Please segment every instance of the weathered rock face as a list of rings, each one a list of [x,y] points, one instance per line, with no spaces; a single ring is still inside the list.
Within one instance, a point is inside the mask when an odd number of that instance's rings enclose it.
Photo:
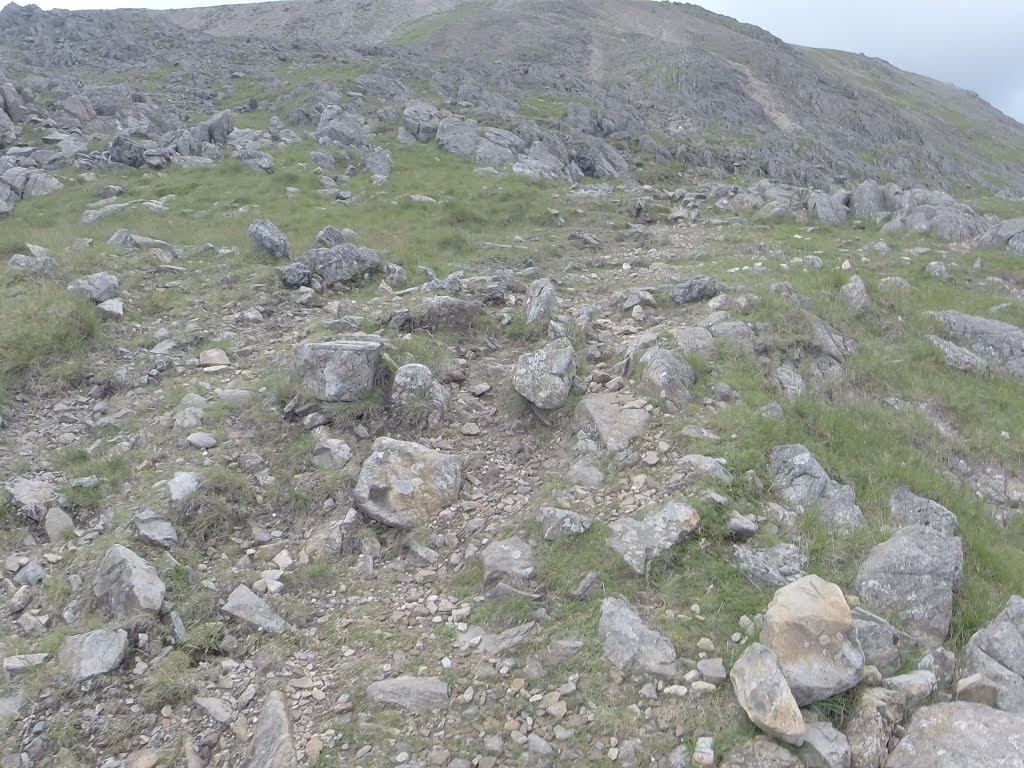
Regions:
[[[449,690],[447,684],[435,677],[419,677],[403,676],[375,682],[366,687],[367,697],[371,703],[380,706],[391,706],[415,713],[422,713],[447,708],[449,701]]]
[[[734,546],[734,555],[737,566],[744,575],[754,583],[766,586],[782,586],[805,576],[804,569],[807,564],[807,556],[794,544],[781,543],[768,548],[758,548],[750,545],[740,544]]]
[[[796,506],[800,512],[818,508],[824,521],[839,530],[851,530],[865,525],[863,515],[856,503],[853,489],[847,485],[841,485],[832,480],[812,454],[801,444],[774,447],[771,456],[769,469],[775,489],[787,503]]]
[[[932,313],[947,329],[951,341],[961,346],[990,363],[1009,372],[1013,376],[1024,379],[1024,330],[1005,322],[968,315],[954,310]]]
[[[568,510],[547,507],[541,509],[536,518],[543,530],[543,538],[549,541],[567,537],[578,536],[589,531],[594,521],[590,518]]]
[[[245,768],[294,768],[298,766],[291,730],[287,699],[281,691],[273,691],[268,696],[260,712],[246,756]]]
[[[473,120],[457,116],[449,116],[440,120],[436,130],[436,139],[438,146],[453,154],[467,157],[474,154],[478,138],[477,123]]]
[[[228,615],[251,624],[265,632],[275,634],[283,632],[288,626],[284,619],[274,612],[267,603],[260,598],[245,585],[240,585],[232,591],[221,610]]]
[[[128,647],[128,634],[123,630],[106,630],[102,629],[67,637],[57,655],[61,666],[69,676],[77,682],[114,671],[121,665],[127,653]]]
[[[963,579],[963,551],[960,539],[942,534],[924,526],[911,526],[900,530],[889,540],[873,548],[859,569],[856,581],[857,593],[868,607],[901,617],[904,629],[930,647],[941,645],[948,636],[955,595],[960,591]]]
[[[34,521],[41,521],[49,508],[57,503],[57,489],[48,482],[22,477],[18,477],[4,484],[4,488],[14,507],[19,513]]]
[[[807,205],[808,211],[815,216],[823,223],[830,226],[839,226],[847,220],[850,212],[846,204],[851,195],[844,191],[831,194],[813,190],[808,196]]]
[[[642,370],[640,385],[641,391],[649,396],[664,401],[666,409],[676,412],[692,400],[690,390],[696,382],[696,372],[677,352],[655,347],[646,351],[640,359]]]
[[[528,325],[549,320],[557,309],[557,298],[553,283],[548,278],[542,278],[535,281],[529,286],[526,301],[526,321]]]
[[[850,609],[840,588],[814,575],[809,575],[778,590],[765,613],[761,642],[774,652],[795,699],[800,706],[806,706],[854,688],[863,679],[865,662]]]
[[[382,437],[374,442],[373,451],[363,464],[353,494],[355,506],[367,517],[389,527],[408,528],[431,519],[458,499],[463,477],[462,472],[463,461],[459,456],[435,451],[419,444]]]
[[[923,707],[912,716],[906,726],[906,734],[884,764],[886,768],[960,768],[967,766],[1010,768],[1024,768],[1024,754],[1021,749],[1021,736],[1024,732],[1024,715],[1001,712],[979,704],[960,702],[952,702]]]
[[[115,618],[126,618],[139,611],[154,613],[159,613],[165,593],[165,587],[154,568],[132,551],[121,545],[114,545],[106,553],[101,561],[94,577],[93,592],[107,612]]]
[[[408,104],[403,112],[399,132],[399,141],[403,143],[409,143],[413,142],[426,143],[433,139],[436,135],[440,118],[440,113],[434,105],[424,101],[413,101]]]
[[[68,290],[77,296],[97,304],[115,298],[119,289],[119,279],[110,273],[100,272],[80,278],[68,285]]]
[[[851,751],[851,764],[857,768],[882,768],[886,763],[889,742],[896,728],[906,716],[906,702],[902,693],[882,688],[868,688],[860,691],[851,709],[847,714],[841,730],[846,737]]]
[[[641,408],[631,407],[626,399],[613,394],[596,394],[583,397],[576,409],[575,414],[577,421],[581,423],[584,429],[593,434],[601,441],[610,453],[618,453],[627,449],[631,442],[643,434],[650,419],[650,414]]]
[[[436,296],[425,300],[419,313],[414,322],[415,326],[433,331],[443,330],[462,331],[468,330],[483,311],[483,306],[480,302],[455,298],[450,296]]]
[[[645,624],[639,614],[623,601],[616,598],[606,598],[602,604],[602,612],[599,624],[599,636],[603,643],[605,657],[619,669],[647,673],[662,677],[670,678],[676,676],[676,651],[669,640]]]
[[[485,547],[481,554],[484,570],[484,581],[486,585],[502,579],[509,579],[515,582],[526,582],[533,576],[534,570],[533,553],[531,547],[519,537],[513,537],[508,539],[492,542]]]
[[[788,685],[774,653],[761,643],[754,643],[747,648],[733,666],[730,677],[738,702],[753,723],[766,733],[785,742],[798,746],[804,742],[807,728],[797,703]]]
[[[724,288],[716,279],[705,276],[698,276],[686,280],[672,287],[669,294],[673,301],[681,305],[685,305],[702,301],[708,301],[723,292]]]
[[[955,536],[957,531],[958,523],[957,517],[945,507],[938,503],[915,495],[906,486],[901,486],[894,491],[890,499],[890,510],[893,522],[900,527],[915,526],[923,526],[931,528],[943,535],[950,536]]]
[[[259,218],[250,225],[248,233],[253,246],[269,254],[275,258],[286,260],[291,260],[291,248],[287,237],[278,227],[268,220]]]
[[[332,144],[343,147],[354,146],[365,146],[367,142],[363,123],[357,115],[346,111],[336,105],[330,105],[323,110],[315,134],[321,143]]]
[[[316,343],[302,343],[295,348],[291,370],[303,387],[319,400],[334,402],[350,402],[357,401],[371,392],[377,382],[382,350],[382,342],[379,338],[371,336],[347,337],[336,341]]]
[[[915,645],[913,638],[890,624],[888,621],[858,606],[852,612],[853,620],[865,659],[865,665],[875,666],[884,676],[896,673],[902,665],[904,655],[909,654]]]
[[[649,513],[643,519],[622,518],[609,524],[608,545],[625,559],[626,563],[637,573],[643,575],[651,561],[663,552],[685,540],[700,523],[700,517],[692,507],[681,502],[671,502]]]
[[[314,248],[304,253],[300,261],[321,277],[325,287],[331,287],[337,284],[357,282],[369,275],[378,274],[383,271],[383,263],[377,253],[370,248],[343,243],[329,248]]]
[[[801,763],[805,768],[851,768],[852,756],[847,737],[828,722],[813,722],[808,724],[805,742],[798,752]]]
[[[566,403],[571,390],[576,371],[575,353],[571,343],[566,339],[561,339],[546,345],[543,349],[521,355],[515,365],[512,375],[513,386],[518,393],[542,410],[555,410]]]
[[[1009,712],[1024,713],[1024,597],[1015,596],[1010,599],[1006,608],[986,627],[974,634],[961,652],[957,667],[958,678],[962,680],[970,676],[979,675],[981,681],[994,692],[992,704],[995,708]]]

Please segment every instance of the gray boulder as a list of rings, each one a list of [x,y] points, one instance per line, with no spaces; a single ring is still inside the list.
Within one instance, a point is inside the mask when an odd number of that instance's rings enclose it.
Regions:
[[[275,164],[272,156],[267,153],[261,151],[250,149],[236,151],[235,157],[248,167],[254,170],[262,171],[267,174],[272,174],[275,169]]]
[[[955,311],[940,311],[932,314],[946,327],[950,339],[955,343],[964,347],[990,363],[1002,368],[1014,376],[1024,379],[1024,330],[1008,323],[969,315]]]
[[[409,103],[403,111],[399,133],[399,141],[405,143],[417,142],[426,144],[436,136],[441,115],[435,106],[427,102],[419,101],[414,101]]]
[[[463,459],[456,455],[435,451],[420,444],[381,437],[374,442],[372,452],[363,464],[353,494],[354,505],[368,518],[386,526],[404,529],[429,521],[458,500],[463,478]]]
[[[642,371],[640,378],[640,389],[643,394],[663,401],[665,408],[670,411],[678,411],[692,400],[690,389],[696,384],[696,374],[691,365],[676,352],[658,347],[654,347],[645,351],[640,360]]]
[[[699,276],[682,281],[670,289],[669,294],[673,301],[681,305],[685,305],[704,301],[708,301],[723,292],[724,286],[715,279],[705,276]]]
[[[606,658],[620,670],[645,673],[672,679],[676,674],[676,652],[670,640],[647,626],[636,611],[621,599],[609,597],[604,600],[598,628],[599,637],[602,642]]]
[[[421,308],[414,320],[414,326],[433,331],[445,330],[454,331],[464,331],[470,329],[483,311],[483,304],[477,301],[460,299],[449,296],[435,296],[424,300]]]
[[[781,543],[768,548],[760,548],[745,544],[734,545],[734,559],[738,569],[755,584],[766,586],[782,586],[803,577],[808,560],[806,555],[794,544]]]
[[[884,619],[860,607],[852,609],[853,620],[857,631],[857,636],[864,654],[865,664],[876,667],[885,676],[896,674],[902,666],[905,655],[909,655],[916,645],[912,637],[892,625]]]
[[[169,519],[161,514],[149,509],[142,509],[133,516],[132,523],[138,537],[148,543],[167,548],[172,546],[178,542],[177,532]]]
[[[949,510],[937,502],[914,495],[907,486],[900,486],[893,492],[889,503],[892,522],[900,527],[919,526],[929,527],[946,536],[956,536],[958,523],[957,517]]]
[[[492,542],[485,547],[481,553],[481,558],[484,568],[484,584],[490,584],[499,580],[509,579],[513,581],[525,582],[532,578],[534,571],[533,549],[519,537],[513,537],[508,539]]]
[[[771,649],[759,643],[752,643],[735,662],[730,673],[730,679],[739,704],[753,724],[769,735],[795,746],[800,746],[805,741],[807,729],[803,716],[786,680],[777,658]]]
[[[823,721],[808,723],[805,741],[798,753],[803,768],[851,768],[852,755],[847,738],[831,724]]]
[[[608,545],[623,558],[638,575],[646,574],[649,563],[664,552],[682,542],[696,529],[700,522],[699,514],[690,505],[674,501],[648,513],[643,519],[621,518],[609,524]]]
[[[41,480],[24,477],[17,477],[4,483],[4,489],[8,498],[16,511],[34,521],[41,521],[50,507],[57,504],[58,490],[51,483]]]
[[[254,593],[245,585],[239,585],[231,593],[221,609],[224,613],[235,618],[253,625],[265,632],[273,634],[279,634],[288,628],[288,624],[263,600]]]
[[[368,275],[382,273],[384,264],[376,252],[366,247],[345,243],[328,248],[314,248],[306,252],[300,260],[321,278],[326,288],[341,283],[352,283],[363,279]]]
[[[332,143],[338,146],[347,147],[356,147],[365,146],[367,142],[362,120],[356,115],[347,111],[336,105],[330,105],[325,108],[321,114],[315,133],[316,138],[322,143]]]
[[[977,675],[992,689],[994,696],[993,706],[1004,711],[1024,714],[1024,598],[1015,596],[1010,598],[1006,608],[986,627],[974,634],[961,652],[957,666],[957,675],[960,680]]]
[[[249,237],[254,247],[267,253],[275,258],[291,261],[291,248],[287,237],[278,227],[268,220],[264,219],[258,219],[251,224],[248,230]]]
[[[13,254],[7,262],[7,268],[9,272],[33,275],[37,276],[51,274],[56,270],[56,262],[48,256],[36,256],[20,254]]]
[[[883,688],[865,688],[860,690],[855,700],[846,713],[841,730],[846,737],[850,749],[852,766],[868,768],[882,768],[886,763],[890,742],[897,728],[905,718],[907,711],[905,696],[900,692]]]
[[[760,638],[762,643],[773,651],[797,703],[803,707],[849,690],[857,685],[864,676],[865,658],[858,639],[857,631],[850,608],[840,588],[812,574],[778,589],[764,615],[764,624]]]
[[[808,195],[807,206],[808,212],[815,216],[824,224],[831,226],[840,226],[848,219],[850,212],[847,203],[850,196],[847,192],[839,192],[831,194],[819,191],[813,191]]]
[[[260,711],[245,757],[244,768],[297,768],[296,749],[292,736],[288,704],[285,694],[280,691],[272,691],[268,696]]]
[[[651,415],[645,410],[637,407],[631,407],[631,402],[615,393],[602,393],[585,396],[580,402],[575,411],[575,418],[584,431],[600,440],[609,453],[619,453],[626,450],[632,441],[640,437],[646,430]]]
[[[869,180],[860,184],[852,193],[849,204],[850,213],[855,217],[863,219],[872,219],[881,214],[895,210],[895,203],[888,190],[873,180]]]
[[[543,530],[543,538],[548,541],[581,535],[589,530],[593,523],[593,519],[568,510],[546,507],[540,510],[536,518]]]
[[[319,400],[331,402],[352,402],[361,399],[373,390],[378,380],[383,341],[376,336],[352,336],[329,342],[304,342],[296,347],[293,354],[292,371],[303,387]]]
[[[840,289],[840,300],[854,313],[861,313],[870,305],[870,299],[866,285],[861,277],[856,275],[849,280],[849,282]]]
[[[556,410],[565,404],[572,388],[576,370],[575,353],[571,343],[566,339],[559,339],[540,350],[521,355],[515,365],[512,374],[512,385],[518,393],[542,410]]]
[[[819,511],[824,521],[832,527],[842,531],[849,531],[865,525],[864,517],[856,502],[853,489],[847,485],[841,485],[833,481],[811,453],[801,444],[774,447],[770,456],[769,470],[774,488],[785,501],[802,513],[815,509]]]
[[[468,157],[474,155],[478,140],[477,125],[476,121],[458,116],[449,116],[439,121],[436,132],[436,140],[439,147],[453,154]]]
[[[126,618],[137,612],[159,613],[166,590],[155,569],[131,550],[121,545],[113,545],[106,553],[98,567],[94,578],[93,593],[107,613],[116,618]]]
[[[979,704],[962,702],[950,702],[923,707],[913,714],[906,726],[906,734],[885,761],[886,768],[1024,768],[1024,753],[1021,748],[1021,736],[1024,732],[1024,715],[999,711]]]
[[[98,304],[116,297],[119,289],[119,279],[110,273],[100,272],[80,278],[68,285],[68,291],[81,298]]]
[[[371,704],[398,708],[413,713],[423,713],[447,708],[449,703],[449,690],[447,684],[435,677],[421,677],[401,676],[371,683],[366,690],[367,697]]]
[[[146,147],[124,135],[118,135],[110,144],[107,151],[109,159],[113,162],[137,168],[143,167],[145,160],[145,153]]]
[[[101,629],[82,634],[72,635],[66,638],[58,651],[58,661],[65,672],[77,683],[99,675],[107,674],[117,669],[123,661],[128,651],[128,635],[126,631]]]
[[[389,178],[393,170],[393,158],[392,154],[389,150],[379,147],[373,147],[363,158],[364,167],[369,174],[376,179],[385,179]]]
[[[529,286],[526,301],[526,321],[528,326],[540,322],[547,322],[554,314],[557,308],[557,300],[554,286],[550,279],[542,278],[535,281]]]
[[[925,526],[911,526],[899,530],[892,538],[872,549],[860,567],[856,580],[857,593],[868,607],[899,617],[907,631],[930,647],[941,645],[948,636],[954,601],[963,581],[963,549],[959,538],[944,535]]]

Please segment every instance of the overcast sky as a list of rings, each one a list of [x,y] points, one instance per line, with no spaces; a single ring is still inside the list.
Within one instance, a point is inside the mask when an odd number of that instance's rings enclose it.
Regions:
[[[1021,60],[1021,35],[1024,30],[1024,0],[861,0],[842,2],[835,0],[700,0],[699,5],[767,29],[789,43],[846,50],[882,58],[901,68],[944,80],[974,91],[1006,113],[1024,123],[1024,67]],[[162,8],[222,4],[233,0],[37,0],[36,4],[44,8],[61,7],[67,8],[134,7]]]

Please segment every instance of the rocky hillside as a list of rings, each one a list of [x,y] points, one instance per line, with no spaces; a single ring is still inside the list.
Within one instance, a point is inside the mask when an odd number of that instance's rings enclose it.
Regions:
[[[1021,127],[965,94],[857,56],[795,49],[762,32],[687,6],[505,1],[457,5],[307,2],[172,12],[48,12],[8,5],[0,21],[0,766],[7,767],[201,768],[595,766],[794,768],[1017,766],[1024,721],[1024,261],[1024,210],[1016,161]]]

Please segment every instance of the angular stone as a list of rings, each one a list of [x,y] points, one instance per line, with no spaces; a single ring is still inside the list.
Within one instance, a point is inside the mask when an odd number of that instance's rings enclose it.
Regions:
[[[315,248],[305,252],[300,261],[320,277],[324,287],[332,287],[337,284],[358,282],[370,275],[380,274],[383,270],[383,263],[378,254],[370,248],[344,243],[328,248]]]
[[[319,343],[307,342],[298,345],[294,350],[292,366],[293,373],[300,381],[303,387],[319,400],[331,402],[354,402],[369,394],[373,390],[377,380],[382,351],[382,342],[378,337],[366,336]]]
[[[890,624],[888,621],[860,607],[852,609],[853,620],[865,659],[865,664],[876,667],[884,676],[896,673],[902,666],[904,654],[909,654],[915,644],[913,638]]]
[[[916,670],[912,672],[883,679],[883,687],[903,693],[909,709],[915,709],[927,701],[937,688],[937,679],[933,672],[926,670]]]
[[[747,648],[733,666],[730,677],[738,702],[753,723],[769,735],[796,746],[801,745],[806,737],[806,724],[774,654],[770,649],[759,643],[754,643]]]
[[[338,470],[346,466],[351,460],[353,455],[350,447],[342,439],[324,438],[319,441],[314,448],[312,456],[312,463],[319,468],[329,470]]]
[[[881,768],[885,765],[890,741],[896,728],[903,720],[906,714],[906,703],[902,693],[881,688],[867,688],[861,690],[847,714],[841,730],[846,737],[851,751],[851,764],[857,768]]]
[[[74,523],[71,517],[64,511],[56,507],[52,507],[46,511],[44,526],[48,539],[53,543],[60,543],[74,527]]]
[[[268,604],[256,595],[246,585],[240,585],[233,590],[221,610],[225,613],[233,617],[252,624],[265,632],[275,634],[283,632],[289,625],[270,608]]]
[[[105,272],[100,272],[80,278],[68,285],[68,291],[79,297],[98,304],[116,297],[119,289],[119,279],[115,276]]]
[[[853,489],[847,485],[841,485],[832,480],[812,454],[801,444],[774,447],[771,454],[769,468],[774,488],[788,504],[794,505],[802,512],[818,509],[825,523],[843,532],[864,526],[864,517],[856,503]]]
[[[245,758],[244,768],[297,768],[298,764],[291,729],[287,700],[284,693],[280,691],[273,691],[268,696],[260,712]]]
[[[434,428],[442,424],[452,407],[452,397],[450,391],[438,381],[427,366],[418,364],[402,365],[395,374],[392,387],[392,403],[410,419],[429,428]]]
[[[183,501],[198,492],[204,486],[204,481],[202,477],[196,473],[192,472],[176,472],[172,478],[167,484],[170,495],[171,501],[177,503]]]
[[[804,768],[851,768],[851,751],[846,736],[829,723],[825,722],[813,722],[807,724],[807,730],[805,742],[798,752]]]
[[[610,453],[618,453],[626,450],[632,441],[642,435],[646,430],[651,414],[640,408],[626,407],[624,399],[614,394],[595,394],[584,397],[576,408],[575,417],[581,423],[585,430],[597,436]]]
[[[640,378],[640,391],[650,397],[663,401],[665,407],[675,413],[692,400],[690,390],[696,382],[696,374],[692,366],[677,353],[671,350],[654,347],[646,351],[639,360],[642,371]]]
[[[512,375],[512,385],[518,393],[542,410],[554,410],[566,404],[576,372],[575,354],[571,343],[566,339],[561,339],[547,345],[543,349],[521,355],[514,367]]]
[[[379,706],[391,706],[415,713],[424,713],[435,710],[447,709],[449,702],[449,692],[448,685],[436,677],[417,677],[403,676],[375,682],[369,685],[366,690],[367,697],[372,704]]]
[[[929,527],[946,536],[956,536],[958,525],[957,517],[945,507],[938,503],[915,495],[905,486],[901,486],[894,491],[889,502],[892,521],[900,527],[915,526],[919,525]]]
[[[106,553],[100,563],[94,578],[93,592],[107,612],[115,618],[126,618],[139,611],[156,613],[160,611],[165,593],[165,586],[154,568],[131,550],[121,545],[113,545]]]
[[[548,278],[542,278],[531,283],[528,290],[526,302],[526,321],[528,326],[540,322],[546,322],[551,319],[557,309],[557,301],[555,289],[553,283]]]
[[[491,542],[484,549],[481,554],[484,570],[484,584],[489,584],[500,579],[510,579],[514,581],[527,581],[532,577],[534,570],[533,555],[532,548],[519,537],[514,537],[504,540]]]
[[[724,286],[715,279],[705,276],[698,276],[686,280],[672,287],[669,292],[670,297],[678,304],[685,305],[702,301],[708,301],[723,292]]]
[[[978,675],[995,690],[993,706],[1000,710],[1024,714],[1024,597],[1016,596],[1010,598],[1006,607],[990,624],[973,635],[960,653],[958,668],[958,677],[963,678]]]
[[[20,477],[6,483],[4,487],[16,511],[34,521],[42,520],[48,509],[57,503],[57,489],[52,485],[44,481]]]
[[[82,634],[72,635],[65,639],[58,653],[58,661],[62,667],[77,683],[95,676],[111,673],[119,667],[127,654],[128,646],[128,635],[126,631],[101,629]]]
[[[767,586],[783,586],[804,576],[804,569],[807,564],[807,557],[795,544],[781,543],[768,548],[760,548],[743,544],[734,545],[734,555],[737,567],[746,577],[756,584]]]
[[[948,636],[955,596],[960,590],[963,579],[963,551],[960,539],[943,535],[921,525],[899,529],[893,537],[871,550],[859,569],[856,581],[857,592],[867,607],[898,616],[909,633],[931,647],[943,644]]]
[[[419,444],[380,437],[374,443],[372,453],[363,464],[353,493],[354,505],[367,517],[389,527],[408,528],[433,519],[444,509],[457,501],[461,490],[463,461],[461,457],[436,451]]]
[[[764,615],[764,624],[760,641],[774,653],[795,699],[800,706],[806,706],[854,688],[863,679],[865,662],[849,606],[840,588],[812,574],[778,589]]]
[[[674,501],[650,512],[643,519],[622,518],[609,524],[608,545],[621,556],[637,574],[644,575],[651,561],[665,551],[685,540],[700,523],[700,518],[697,512],[687,504]]]
[[[542,508],[536,517],[543,530],[543,538],[548,541],[566,537],[578,536],[590,530],[593,522],[591,518],[566,510],[554,508]]]
[[[954,702],[923,707],[914,714],[906,726],[906,734],[887,759],[886,768],[972,768],[1024,768],[1024,753],[1021,748],[1021,739],[1024,732],[1024,714],[1001,712],[976,703]]]
[[[668,639],[645,624],[637,612],[622,600],[612,597],[604,599],[598,630],[599,637],[603,643],[604,654],[609,661],[619,669],[652,674],[660,677],[673,678],[676,674],[676,651]]]

